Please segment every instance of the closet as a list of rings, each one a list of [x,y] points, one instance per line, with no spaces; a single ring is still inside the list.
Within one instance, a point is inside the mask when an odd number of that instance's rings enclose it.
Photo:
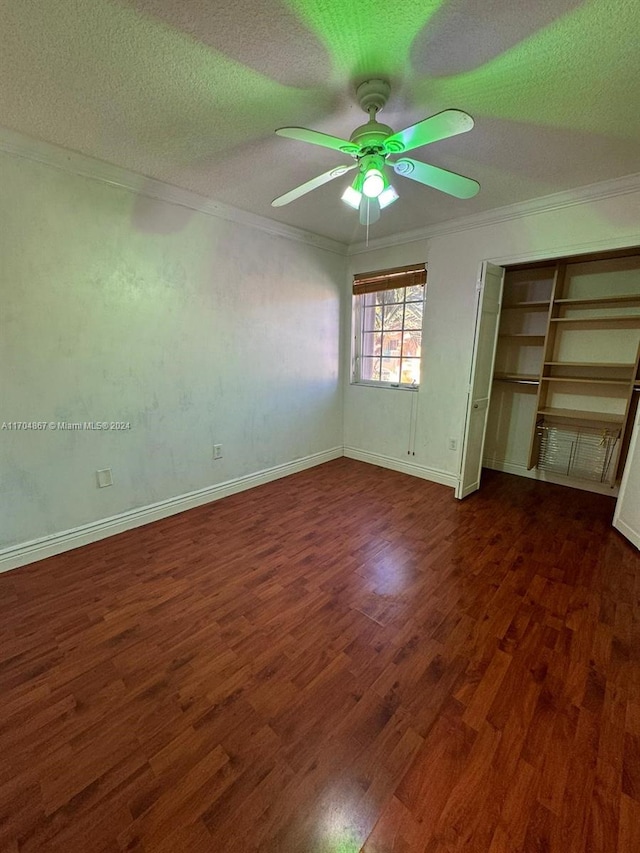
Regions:
[[[640,248],[533,264],[506,267],[490,405],[485,442],[484,464],[489,467],[599,491],[615,490],[621,478],[638,400],[640,339]]]

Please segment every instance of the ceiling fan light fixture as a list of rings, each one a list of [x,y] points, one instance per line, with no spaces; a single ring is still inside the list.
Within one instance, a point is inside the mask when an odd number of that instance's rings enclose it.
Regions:
[[[380,208],[383,209],[387,207],[399,198],[398,194],[394,187],[390,183],[380,194],[378,197],[378,200]]]
[[[360,192],[352,186],[348,186],[345,190],[342,196],[342,200],[347,204],[354,209],[359,209],[362,197],[362,193]]]
[[[368,226],[379,218],[380,211],[397,200],[398,194],[389,182],[389,168],[402,177],[460,199],[473,198],[481,188],[477,181],[451,171],[405,157],[405,152],[470,131],[474,125],[473,118],[463,111],[452,108],[444,110],[397,132],[387,125],[377,122],[377,114],[386,104],[390,91],[388,81],[373,78],[363,82],[358,88],[357,97],[361,107],[368,115],[369,121],[355,129],[348,140],[306,128],[296,127],[283,127],[276,130],[277,135],[319,146],[350,155],[356,162],[350,165],[341,165],[306,182],[273,200],[272,206],[279,207],[289,203],[349,171],[357,169],[355,181],[343,192],[342,199],[352,208],[359,209],[361,224]],[[389,155],[403,154],[400,160],[389,160]]]
[[[377,198],[383,191],[385,187],[385,183],[383,174],[379,169],[371,168],[365,173],[362,192],[369,198]]]

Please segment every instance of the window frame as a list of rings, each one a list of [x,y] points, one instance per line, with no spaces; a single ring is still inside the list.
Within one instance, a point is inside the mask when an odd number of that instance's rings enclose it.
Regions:
[[[380,379],[362,379],[363,350],[365,313],[367,307],[366,298],[369,293],[394,291],[400,288],[404,289],[402,302],[387,303],[395,305],[402,305],[403,313],[401,329],[392,331],[400,331],[403,338],[406,331],[418,331],[405,328],[407,288],[418,285],[423,287],[422,300],[409,300],[409,303],[420,304],[422,313],[420,330],[421,336],[420,376],[422,380],[422,336],[424,332],[424,317],[427,283],[426,264],[422,263],[403,267],[355,275],[353,281],[352,304],[352,346],[350,384],[353,385],[411,391],[419,391],[420,383],[402,383],[402,358],[400,354],[400,382],[391,382]],[[384,321],[380,333],[384,333]]]

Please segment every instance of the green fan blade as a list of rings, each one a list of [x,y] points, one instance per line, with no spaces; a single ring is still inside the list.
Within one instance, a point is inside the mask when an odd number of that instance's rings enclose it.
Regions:
[[[441,168],[407,158],[404,158],[392,164],[394,170],[397,174],[456,197],[464,199],[474,197],[481,187],[477,181]]]
[[[321,186],[355,168],[357,164],[341,166],[335,168],[317,177],[310,180],[273,200],[270,204],[275,207],[283,206],[291,202],[316,188]]]
[[[372,224],[380,219],[380,206],[377,198],[369,198],[363,195],[361,200],[359,212],[360,216],[360,224],[365,225]]]
[[[439,113],[404,129],[386,138],[384,142],[385,149],[390,153],[400,153],[466,132],[473,128],[474,122],[471,116],[460,110],[450,109]]]
[[[275,130],[276,134],[285,137],[317,145],[354,156],[358,154],[359,150],[358,146],[346,140],[309,129],[294,127],[285,127]]]

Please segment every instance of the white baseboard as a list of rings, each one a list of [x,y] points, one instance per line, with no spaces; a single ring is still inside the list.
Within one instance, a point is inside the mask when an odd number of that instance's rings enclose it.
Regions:
[[[410,462],[350,447],[344,447],[344,456],[353,459],[393,470],[451,487],[456,488],[459,479],[454,475],[437,469],[433,469]]]
[[[628,525],[618,517],[614,515],[614,522],[613,520],[614,527],[632,543],[636,548],[640,549],[640,534]]]
[[[343,456],[343,447],[336,447],[325,451],[317,453],[261,471],[181,495],[51,535],[0,550],[0,572],[7,571],[108,537],[161,519],[304,470]]]
[[[617,497],[619,490],[618,486],[612,487],[607,484],[577,479],[540,470],[536,468],[529,469],[523,464],[492,458],[483,460],[483,467],[532,479],[543,482],[566,486],[604,495],[611,497]]]

